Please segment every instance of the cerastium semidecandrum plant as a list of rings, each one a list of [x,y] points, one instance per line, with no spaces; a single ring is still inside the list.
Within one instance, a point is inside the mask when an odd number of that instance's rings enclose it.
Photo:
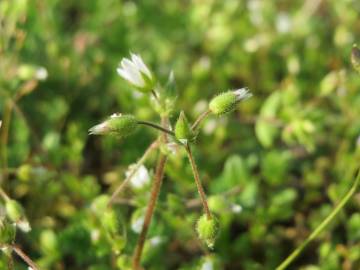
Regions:
[[[95,135],[104,135],[108,134],[123,138],[132,134],[141,125],[157,129],[161,132],[158,138],[152,143],[132,169],[127,177],[115,191],[109,200],[108,206],[111,206],[116,197],[130,180],[152,151],[159,148],[159,153],[149,200],[145,214],[143,225],[134,252],[132,262],[132,266],[135,270],[140,269],[140,261],[144,245],[164,176],[164,171],[167,160],[167,151],[162,150],[170,143],[175,143],[184,148],[188,157],[203,208],[204,213],[197,221],[196,228],[199,238],[204,241],[209,248],[213,248],[218,231],[219,225],[216,218],[210,211],[207,201],[205,192],[201,182],[199,172],[192,151],[192,145],[194,145],[199,131],[200,124],[208,115],[213,114],[219,116],[233,111],[238,103],[242,100],[250,97],[251,95],[248,89],[244,88],[233,91],[228,91],[220,94],[211,100],[208,109],[199,116],[191,126],[182,110],[174,127],[170,123],[169,118],[174,109],[176,94],[174,90],[174,77],[171,71],[168,82],[165,86],[161,86],[155,76],[144,63],[141,57],[135,54],[131,54],[131,59],[124,58],[121,62],[117,70],[118,74],[126,80],[139,91],[149,95],[161,120],[160,124],[139,120],[135,116],[127,114],[114,114],[105,121],[91,128],[88,133]]]

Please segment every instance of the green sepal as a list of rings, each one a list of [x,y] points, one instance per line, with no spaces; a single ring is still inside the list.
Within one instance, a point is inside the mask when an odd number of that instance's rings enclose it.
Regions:
[[[184,143],[184,142],[193,141],[195,138],[195,133],[192,131],[191,126],[186,117],[184,112],[182,110],[177,121],[175,125],[175,137],[180,141]]]

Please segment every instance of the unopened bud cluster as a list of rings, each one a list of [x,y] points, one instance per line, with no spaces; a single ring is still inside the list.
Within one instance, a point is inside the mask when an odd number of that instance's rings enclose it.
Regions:
[[[89,133],[93,135],[114,135],[123,138],[133,134],[139,125],[149,126],[172,136],[175,141],[167,140],[159,140],[160,144],[159,150],[168,155],[170,151],[170,145],[173,144],[179,147],[181,145],[185,147],[188,155],[204,208],[208,210],[206,197],[201,187],[201,183],[195,163],[191,153],[191,149],[189,144],[194,142],[199,131],[198,126],[210,113],[219,116],[235,110],[238,103],[243,100],[251,97],[251,93],[247,88],[243,88],[232,91],[223,92],[215,97],[210,101],[208,110],[201,114],[193,124],[189,122],[184,112],[181,111],[173,128],[169,121],[170,114],[173,110],[174,104],[177,96],[175,90],[175,81],[173,73],[171,71],[167,84],[162,87],[158,81],[139,55],[131,54],[131,58],[124,58],[120,63],[117,69],[117,73],[138,91],[151,95],[155,111],[159,113],[165,124],[160,125],[150,122],[138,120],[132,115],[114,114],[103,122],[89,129]],[[121,228],[116,211],[104,208],[108,203],[108,198],[99,198],[99,200],[91,207],[101,220],[102,227],[105,232],[106,237],[112,239],[113,247],[119,253],[125,243],[123,238],[118,236]],[[213,248],[219,231],[219,223],[215,216],[208,211],[200,217],[196,224],[196,229],[198,236],[209,248]],[[144,225],[144,213],[139,211],[134,213],[133,217],[132,228],[135,232],[139,233]]]

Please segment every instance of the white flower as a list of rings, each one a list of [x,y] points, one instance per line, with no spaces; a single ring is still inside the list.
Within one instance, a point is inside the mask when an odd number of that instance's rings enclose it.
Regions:
[[[152,90],[153,84],[153,77],[150,71],[143,61],[141,57],[135,54],[131,54],[131,60],[127,58],[122,59],[121,63],[117,69],[117,73],[126,80],[133,85],[138,88],[144,90]]]
[[[231,210],[234,214],[238,214],[238,213],[242,212],[242,206],[238,204],[232,204],[230,208],[231,208]]]
[[[144,216],[141,216],[132,221],[131,225],[131,229],[136,233],[139,234],[141,232],[144,222]]]
[[[247,88],[240,88],[242,89],[238,89],[234,91],[234,92],[236,96],[236,101],[238,102],[244,99],[250,98],[253,95],[249,92],[251,91]]]
[[[36,69],[35,74],[36,79],[41,80],[46,80],[48,76],[48,74],[47,70],[43,67],[40,67]]]

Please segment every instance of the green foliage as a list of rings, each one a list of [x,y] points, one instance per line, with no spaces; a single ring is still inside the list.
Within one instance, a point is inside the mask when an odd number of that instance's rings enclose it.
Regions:
[[[178,116],[173,109],[175,101],[185,111],[190,123],[208,108],[208,101],[220,91],[249,86],[253,96],[225,118],[210,116],[201,125],[194,155],[197,160],[211,209],[217,215],[221,228],[213,251],[206,256],[199,245],[194,225],[201,212],[190,168],[183,151],[171,149],[164,182],[146,244],[143,264],[146,269],[203,269],[248,269],[272,269],[320,223],[348,190],[360,162],[360,77],[358,71],[358,50],[353,48],[353,43],[359,43],[359,1],[348,0],[310,1],[211,1],[120,1],[0,0],[0,37],[0,162],[1,186],[10,198],[20,204],[33,229],[28,232],[17,230],[16,243],[43,269],[131,269],[131,255],[138,238],[137,224],[141,223],[150,193],[148,185],[138,188],[130,184],[118,197],[111,211],[107,211],[108,196],[121,184],[130,165],[136,161],[155,138],[155,132],[144,128],[124,140],[109,136],[101,138],[87,135],[88,129],[105,116],[118,112],[131,113],[137,119],[159,122],[157,113],[169,114],[171,123],[175,123]],[[360,269],[359,199],[358,192],[328,229],[288,269]],[[130,51],[139,53],[163,87],[159,89],[165,109],[161,111],[153,101],[120,78],[116,71],[122,58],[128,56]],[[145,164],[152,182],[156,154],[150,154]],[[11,225],[5,209],[5,200],[1,197],[0,220]],[[10,256],[0,253],[0,269],[7,269]],[[20,260],[15,260],[15,269],[27,269]],[[5,148],[2,135],[9,126],[9,134]],[[233,206],[241,206],[242,211],[235,211]],[[8,168],[6,180],[4,167]]]

